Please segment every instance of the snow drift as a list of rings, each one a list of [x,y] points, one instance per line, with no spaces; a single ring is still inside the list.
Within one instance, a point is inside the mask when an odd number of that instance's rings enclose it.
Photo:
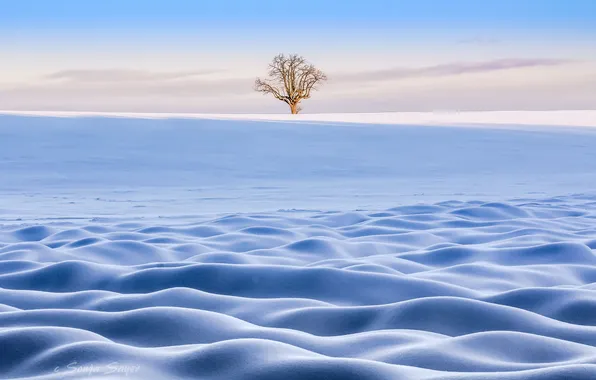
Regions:
[[[79,378],[86,372],[101,379],[116,375],[116,369],[129,370],[122,378],[299,379],[589,379],[596,376],[596,259],[595,200],[555,198],[532,202],[503,203],[449,202],[428,206],[400,207],[380,212],[288,212],[229,215],[197,223],[175,222],[159,224],[136,221],[57,222],[34,226],[4,225],[0,232],[0,347],[4,347],[0,370],[5,378]]]
[[[590,129],[511,130],[381,126],[331,126],[230,121],[24,118],[0,117],[0,195],[0,377],[6,379],[272,379],[585,380],[596,378],[596,197],[593,192],[596,136]]]

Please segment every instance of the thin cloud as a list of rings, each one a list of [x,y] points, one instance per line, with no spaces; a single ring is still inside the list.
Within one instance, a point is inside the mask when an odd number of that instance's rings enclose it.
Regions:
[[[105,70],[68,70],[55,72],[44,76],[38,82],[17,84],[0,89],[0,95],[49,97],[88,97],[92,98],[111,97],[121,98],[132,97],[201,97],[246,94],[252,92],[252,85],[255,78],[229,77],[216,75],[226,71],[220,70],[186,71],[170,72],[153,72],[138,70],[114,69]]]
[[[103,96],[117,98],[154,96],[159,97],[206,97],[224,95],[235,95],[252,93],[253,78],[226,78],[206,79],[194,78],[186,80],[166,80],[94,81],[49,81],[33,84],[24,84],[1,90],[0,95],[22,96],[26,97],[30,96],[45,97],[90,97],[95,98]]]
[[[594,107],[595,66],[588,62],[571,70],[562,65],[579,61],[535,59],[512,59],[467,63],[456,63],[413,68],[400,68],[333,75],[334,81],[306,105],[309,112],[367,112],[400,110],[421,111],[437,109],[515,109],[537,107],[545,109]],[[174,72],[152,72],[129,70],[68,70],[47,75],[33,82],[4,84],[0,89],[0,104],[8,109],[135,111],[170,112],[285,112],[282,103],[253,92],[254,77],[232,77],[228,71],[224,75],[208,73],[216,71]],[[559,74],[550,76],[538,70],[523,72],[524,76],[512,76],[503,81],[498,76],[486,81],[477,81],[463,74],[500,72],[512,69],[556,66]],[[421,81],[425,86],[419,86],[417,78],[435,78],[455,76],[453,81]],[[403,79],[414,78],[397,86],[382,86],[383,81]]]
[[[498,60],[468,63],[456,63],[446,64],[416,68],[394,68],[390,69],[343,74],[334,76],[337,81],[363,82],[370,81],[380,81],[402,79],[432,77],[439,77],[499,71],[524,68],[556,66],[567,64],[574,61],[561,59],[503,59]]]
[[[187,71],[175,72],[153,72],[138,70],[114,69],[105,69],[103,70],[66,70],[53,73],[44,77],[44,79],[84,83],[99,83],[122,82],[143,82],[162,81],[185,80],[190,80],[198,77],[202,77],[222,72],[222,70]]]

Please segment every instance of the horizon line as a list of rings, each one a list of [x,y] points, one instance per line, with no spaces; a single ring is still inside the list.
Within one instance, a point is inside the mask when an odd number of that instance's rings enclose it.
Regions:
[[[213,113],[181,113],[117,112],[85,111],[34,111],[0,110],[0,116],[19,116],[42,117],[71,118],[99,117],[133,119],[152,119],[156,120],[179,119],[234,120],[257,121],[302,122],[315,122],[353,124],[364,124],[423,125],[436,126],[440,125],[467,126],[498,125],[515,125],[553,127],[596,127],[596,110],[556,110],[534,111],[530,110],[488,111],[456,111],[444,110],[428,112],[406,111],[358,113],[310,113],[294,115],[285,113],[274,114],[268,113],[255,114]]]

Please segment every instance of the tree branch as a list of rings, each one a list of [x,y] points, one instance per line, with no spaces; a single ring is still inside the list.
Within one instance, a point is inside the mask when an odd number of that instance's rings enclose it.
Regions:
[[[326,75],[312,65],[307,63],[305,59],[298,55],[294,54],[287,56],[280,54],[274,58],[269,67],[268,74],[269,78],[264,80],[257,78],[255,82],[255,91],[272,95],[277,99],[286,103],[294,110],[298,111],[301,109],[297,106],[301,100],[310,98],[311,92],[317,89],[317,85],[327,80]]]

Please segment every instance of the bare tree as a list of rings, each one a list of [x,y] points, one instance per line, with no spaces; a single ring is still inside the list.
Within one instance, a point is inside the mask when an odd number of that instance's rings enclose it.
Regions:
[[[268,79],[264,79],[257,78],[255,82],[255,91],[273,95],[277,99],[284,102],[289,105],[292,114],[298,114],[301,110],[299,104],[302,100],[310,98],[311,90],[318,90],[318,85],[327,80],[326,75],[320,70],[300,56],[295,54],[287,56],[280,54],[274,58],[272,62],[269,66]]]

